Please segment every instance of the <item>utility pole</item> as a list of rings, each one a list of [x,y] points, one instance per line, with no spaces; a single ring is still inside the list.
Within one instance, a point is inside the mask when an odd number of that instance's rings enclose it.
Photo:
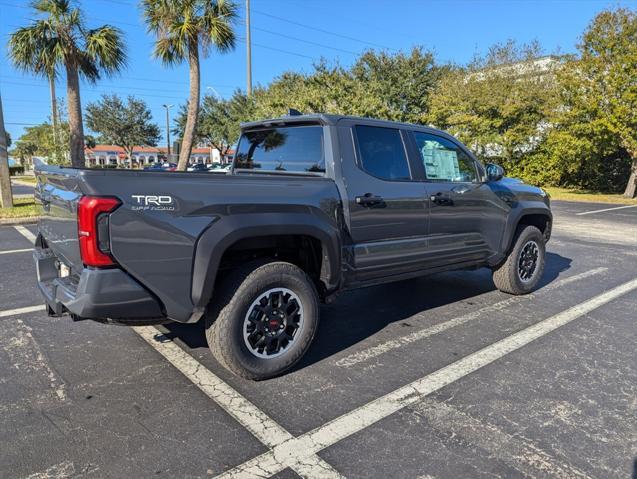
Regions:
[[[166,110],[166,127],[167,149],[167,161],[171,162],[170,161],[171,150],[170,149],[170,138],[169,117],[169,109],[174,105],[170,104],[164,104],[162,105]]]
[[[0,95],[0,198],[1,202],[0,206],[3,208],[9,208],[13,206],[12,192],[11,187],[8,159],[6,132],[4,127],[4,123],[1,96]]]
[[[58,120],[59,120],[57,105],[57,101],[55,87],[55,77],[53,74],[49,74],[48,77],[50,91],[51,107],[52,116],[53,134],[53,138],[56,160],[61,160],[61,158],[57,158],[58,154],[63,150],[63,148],[60,141]]]
[[[250,0],[246,0],[246,36],[247,58],[247,95],[251,97],[252,91],[252,80],[251,57],[251,40],[250,17]]]

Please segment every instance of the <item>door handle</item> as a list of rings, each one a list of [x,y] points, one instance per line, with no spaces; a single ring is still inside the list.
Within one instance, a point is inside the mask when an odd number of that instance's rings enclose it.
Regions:
[[[434,195],[430,195],[430,200],[434,203],[440,205],[453,205],[453,201],[451,197],[447,194],[445,193],[439,192]]]
[[[354,199],[358,205],[365,206],[372,206],[380,204],[384,202],[383,198],[381,196],[377,196],[370,193],[367,193],[362,196],[358,196]]]

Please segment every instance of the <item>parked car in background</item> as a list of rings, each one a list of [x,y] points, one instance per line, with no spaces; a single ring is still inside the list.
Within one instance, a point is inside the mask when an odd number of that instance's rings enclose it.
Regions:
[[[152,164],[147,166],[142,169],[145,171],[164,171],[163,165],[160,163],[154,163]]]
[[[205,164],[201,163],[197,163],[197,164],[192,165],[187,168],[187,171],[192,172],[207,172],[208,168]]]
[[[212,164],[208,166],[208,171],[214,173],[227,173],[231,170],[231,165]]]
[[[162,165],[164,171],[176,171],[177,165],[176,163],[166,162],[165,161]]]

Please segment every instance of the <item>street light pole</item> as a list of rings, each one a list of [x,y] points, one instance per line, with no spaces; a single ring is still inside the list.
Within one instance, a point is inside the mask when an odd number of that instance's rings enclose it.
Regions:
[[[251,40],[250,17],[250,0],[246,0],[246,35],[247,57],[247,95],[251,97],[252,89],[252,80],[251,57]]]
[[[162,105],[166,110],[166,127],[167,149],[167,161],[171,162],[170,161],[170,157],[171,153],[170,148],[170,138],[169,117],[169,109],[174,105],[170,104],[164,104]]]

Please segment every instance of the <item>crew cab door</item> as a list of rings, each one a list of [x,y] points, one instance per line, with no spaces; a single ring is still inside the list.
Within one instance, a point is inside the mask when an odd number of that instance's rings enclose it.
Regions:
[[[450,264],[479,261],[484,260],[498,252],[507,217],[508,205],[498,198],[483,181],[481,169],[474,158],[458,143],[449,138],[422,131],[413,131],[411,135],[418,153],[417,158],[422,162],[426,178],[426,191],[430,206],[428,244],[432,267]]]
[[[386,276],[420,270],[427,251],[427,201],[424,183],[415,181],[416,176],[407,153],[408,132],[394,126],[385,126],[346,119],[338,122],[338,129],[341,159],[342,179],[346,192],[345,217],[351,237],[350,265],[354,271],[353,280],[362,282]]]

